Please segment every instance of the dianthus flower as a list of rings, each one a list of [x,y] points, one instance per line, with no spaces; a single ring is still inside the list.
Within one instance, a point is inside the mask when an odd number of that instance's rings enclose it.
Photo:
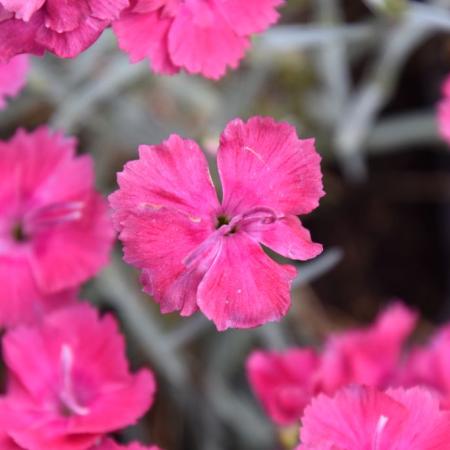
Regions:
[[[15,57],[6,63],[0,63],[0,110],[6,106],[6,101],[7,97],[12,97],[18,94],[25,84],[29,66],[28,56],[24,55]]]
[[[272,420],[279,425],[289,425],[299,421],[305,407],[316,393],[317,377],[320,361],[319,356],[311,349],[290,349],[282,353],[258,351],[253,352],[248,359],[246,365],[248,379],[255,394],[261,402],[265,410]]]
[[[442,93],[443,97],[440,102],[438,106],[438,112],[437,116],[438,122],[438,127],[441,137],[450,145],[450,75],[443,84],[442,89]]]
[[[74,153],[76,142],[42,127],[31,133],[20,130],[10,141],[0,142],[0,250],[0,326],[14,324],[31,316],[34,312],[45,311],[51,306],[67,298],[67,291],[73,290],[93,275],[107,262],[113,238],[113,232],[108,215],[105,201],[94,189],[92,159],[88,156],[75,157]]]
[[[111,315],[100,317],[95,309],[87,304],[80,303],[74,306],[62,309],[47,315],[40,324],[32,326],[20,326],[8,331],[3,340],[3,350],[9,377],[2,418],[5,422],[8,435],[20,446],[28,450],[86,450],[95,445],[104,434],[133,424],[151,406],[155,388],[154,378],[149,370],[142,369],[136,374],[130,374],[125,354],[124,339],[118,330],[117,323]]]
[[[373,388],[358,386],[351,386],[340,391],[333,397],[318,395],[306,409],[302,421],[300,450],[448,450],[450,439],[450,414],[439,410],[439,401],[429,392],[423,388],[401,389],[390,389],[384,392]]]
[[[199,309],[222,330],[230,327],[248,328],[281,318],[287,312],[290,302],[290,284],[297,271],[291,265],[280,265],[265,254],[260,243],[290,259],[309,259],[322,252],[322,246],[311,241],[309,233],[296,216],[314,210],[323,194],[319,158],[312,139],[299,140],[293,127],[285,123],[276,123],[273,119],[256,117],[245,123],[238,118],[229,123],[222,135],[218,152],[218,166],[223,189],[223,199],[220,205],[208,171],[207,161],[196,143],[173,135],[160,145],[139,147],[140,159],[128,163],[118,177],[120,189],[110,196],[110,203],[115,211],[114,218],[124,246],[125,261],[141,269],[144,288],[160,305],[163,313],[179,310],[183,316],[189,316]]]
[[[384,388],[388,385],[399,364],[405,342],[413,330],[417,319],[417,315],[399,302],[391,305],[381,313],[373,324],[367,327],[347,331],[331,335],[326,341],[321,358],[321,373],[320,378],[321,390],[330,393],[343,386],[351,383],[362,384]]]
[[[450,342],[450,325],[445,325],[439,329],[431,338],[427,345],[414,347],[410,352],[403,366],[399,372],[398,384],[407,386],[422,385],[436,392],[439,396],[441,400],[441,408],[450,409],[450,360],[449,356]]]
[[[257,351],[250,355],[247,361],[247,375],[253,390],[270,418],[278,425],[287,425],[296,423],[300,418],[304,408],[315,394],[322,392],[331,394],[341,387],[350,384],[363,384],[383,388],[387,387],[396,376],[404,342],[412,330],[417,315],[400,303],[394,303],[384,310],[378,317],[374,323],[364,328],[355,329],[332,335],[325,342],[323,351],[319,353],[307,348],[290,349],[284,352],[273,352]]]
[[[225,72],[228,65],[235,69],[250,44],[250,36],[265,30],[278,19],[277,7],[282,4],[283,0],[138,0],[131,3],[130,7],[122,13],[121,18],[113,23],[113,28],[118,38],[120,48],[128,53],[133,63],[149,57],[153,70],[158,73],[173,74],[184,68],[189,73],[201,74],[212,79],[220,78]]]
[[[74,57],[83,51],[95,42],[105,28],[110,25],[111,21],[117,18],[123,9],[129,5],[128,0],[88,0],[71,2],[60,0],[0,0],[0,60],[7,60],[17,54],[28,53],[41,55],[46,51],[50,51],[60,57]]]
[[[121,445],[117,443],[111,439],[106,439],[99,444],[91,448],[90,450],[162,450],[158,447],[153,445],[145,446],[141,444],[136,442],[126,445]]]

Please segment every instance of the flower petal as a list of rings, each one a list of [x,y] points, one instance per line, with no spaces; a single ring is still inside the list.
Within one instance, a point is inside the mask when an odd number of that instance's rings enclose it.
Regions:
[[[183,139],[176,135],[172,135],[160,145],[154,146],[141,145],[139,149],[139,160],[129,162],[125,166],[124,171],[118,174],[118,181],[120,188],[108,198],[114,211],[114,218],[116,226],[121,230],[123,221],[132,213],[138,213],[146,209],[152,210],[160,208],[166,208],[179,211],[188,216],[194,221],[209,219],[213,227],[214,221],[213,216],[219,208],[216,192],[211,180],[206,159],[198,146],[195,142]]]
[[[215,0],[216,7],[226,19],[232,29],[241,35],[247,35],[264,31],[272,24],[278,20],[279,15],[275,8],[283,3],[283,0]]]
[[[203,75],[213,79],[217,79],[224,75],[227,67],[236,68],[243,57],[245,52],[249,46],[249,41],[247,37],[237,35],[230,26],[216,10],[202,3],[191,1],[181,6],[175,18],[169,34],[169,50],[172,60],[176,66],[182,67],[190,73]]]
[[[113,29],[117,37],[120,49],[129,54],[131,63],[135,63],[145,58],[149,58],[153,70],[158,73],[170,75],[178,72],[178,68],[173,64],[168,51],[168,33],[173,19],[166,17],[161,17],[160,12],[138,13],[125,11],[121,16],[119,20],[113,22]]]
[[[218,156],[218,165],[223,187],[223,206],[229,214],[243,212],[257,206],[266,206],[277,212],[296,215],[308,213],[318,206],[319,199],[324,193],[322,187],[322,177],[320,167],[320,157],[316,151],[312,139],[302,140],[298,138],[294,127],[286,123],[277,123],[272,118],[254,117],[246,123],[239,119],[231,121],[222,134]]]
[[[253,222],[245,229],[257,240],[274,251],[288,258],[298,260],[307,260],[315,257],[321,253],[323,249],[322,245],[311,241],[310,231],[303,227],[300,221],[296,216],[288,215],[278,219],[270,225],[261,224],[260,222]]]
[[[214,322],[219,332],[228,328],[251,328],[279,319],[286,314],[290,304],[290,285],[297,271],[291,266],[278,264],[267,256],[256,242],[243,233],[236,233],[222,238],[220,249],[211,267],[204,277],[198,288],[198,306],[207,317]]]
[[[190,315],[197,310],[196,298],[198,285],[209,266],[210,258],[205,258],[201,265],[194,265],[189,269],[185,264],[185,260],[212,232],[210,225],[202,220],[195,220],[181,213],[163,208],[156,211],[130,215],[124,224],[120,237],[124,245],[124,258],[126,262],[144,270],[141,277],[145,291],[152,295],[159,304],[163,313],[181,310],[182,315]]]

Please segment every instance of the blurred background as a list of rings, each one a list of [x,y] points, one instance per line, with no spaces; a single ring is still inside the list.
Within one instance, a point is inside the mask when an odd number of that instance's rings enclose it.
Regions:
[[[141,423],[117,437],[125,441],[134,438],[155,442],[169,450],[265,450],[289,447],[290,441],[266,419],[251,393],[245,377],[244,360],[253,347],[280,348],[301,344],[318,345],[328,332],[370,321],[382,305],[394,298],[401,298],[424,314],[423,331],[450,318],[450,148],[439,137],[436,124],[436,106],[441,96],[441,84],[450,69],[450,1],[364,0],[287,0],[279,25],[255,39],[253,48],[239,69],[217,83],[191,76],[160,77],[150,73],[147,62],[131,66],[117,49],[115,39],[109,30],[93,47],[74,60],[59,60],[51,56],[33,59],[27,89],[0,114],[0,138],[9,138],[18,126],[31,129],[46,122],[79,138],[79,151],[92,154],[96,162],[97,185],[106,195],[116,188],[115,175],[126,161],[137,158],[137,145],[157,143],[173,132],[199,140],[213,165],[220,132],[231,118],[265,114],[295,124],[301,137],[314,136],[323,161],[325,192],[319,208],[303,220],[315,240],[324,244],[326,251],[314,261],[300,264],[293,292],[291,313],[281,322],[254,330],[217,333],[212,324],[199,315],[184,320],[175,314],[162,317],[156,305],[141,292],[136,271],[121,262],[121,247],[117,244],[110,266],[84,289],[83,297],[117,314],[127,335],[129,354],[134,366],[148,365],[156,371],[159,389],[154,407]]]

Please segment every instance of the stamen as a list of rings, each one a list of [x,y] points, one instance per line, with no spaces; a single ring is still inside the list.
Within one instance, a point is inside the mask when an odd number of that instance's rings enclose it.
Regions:
[[[373,449],[376,450],[380,450],[381,446],[381,439],[383,431],[385,427],[389,420],[388,416],[381,415],[378,420],[375,432],[373,445]]]
[[[89,414],[90,410],[87,408],[79,404],[75,396],[73,388],[72,378],[73,356],[73,352],[69,345],[63,344],[61,349],[60,358],[60,366],[62,378],[62,389],[59,397],[63,407],[63,413],[68,413],[68,415],[74,414],[83,416]]]
[[[85,203],[81,201],[74,201],[70,202],[62,202],[49,205],[34,210],[24,217],[24,228],[26,233],[30,234],[34,231],[47,227],[64,224],[70,222],[80,220],[83,216],[83,210],[85,207]]]

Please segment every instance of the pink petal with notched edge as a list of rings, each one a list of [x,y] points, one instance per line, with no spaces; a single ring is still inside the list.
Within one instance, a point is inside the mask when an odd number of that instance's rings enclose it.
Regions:
[[[62,2],[59,0],[46,0],[45,6],[45,23],[46,27],[57,33],[69,32],[78,28],[81,24],[90,14],[89,4],[87,0],[79,0],[75,3],[67,2]]]
[[[0,62],[6,62],[15,56],[24,53],[28,53],[36,55],[42,55],[46,49],[43,46],[35,41],[35,36],[37,31],[40,26],[42,18],[43,17],[41,12],[36,12],[28,23],[23,21],[11,18],[0,21]],[[0,4],[0,18],[4,13],[4,9]]]
[[[207,6],[203,6],[201,16],[197,17],[198,13],[195,7],[187,3],[181,6],[175,17],[169,33],[169,53],[174,64],[193,74],[200,74],[213,79],[217,79],[224,75],[227,67],[236,68],[249,46],[249,38],[237,35],[216,10],[212,8],[208,9],[209,15],[206,10]]]
[[[7,63],[0,63],[0,109],[6,106],[6,98],[16,96],[24,86],[26,82],[26,79],[29,68],[29,58],[25,55],[20,55],[13,58]]]
[[[315,392],[315,378],[320,362],[318,355],[311,349],[297,349],[293,348],[282,352],[255,351],[248,358],[246,362],[246,370],[248,379],[253,391],[263,406],[266,412],[274,422],[280,425],[290,425],[298,422],[305,407]]]
[[[121,223],[133,212],[139,212],[146,209],[155,209],[166,207],[183,213],[191,217],[194,222],[200,220],[213,222],[212,214],[219,208],[216,192],[211,180],[206,159],[198,146],[195,142],[172,135],[160,145],[154,146],[141,145],[139,149],[140,160],[128,162],[123,171],[118,174],[118,182],[120,189],[108,197],[114,210],[113,218],[118,229],[122,228]]]
[[[124,12],[119,20],[113,22],[113,29],[117,37],[120,49],[129,54],[131,63],[135,63],[145,58],[149,58],[153,69],[158,73],[165,74],[175,74],[179,69],[173,64],[168,51],[168,33],[173,20],[170,18],[162,18],[160,12],[139,13],[129,12]]]
[[[183,315],[189,315],[197,310],[196,297],[198,285],[207,269],[208,260],[203,261],[204,267],[196,266],[190,271],[183,262],[202,242],[206,240],[212,231],[211,224],[204,221],[195,219],[182,213],[164,209],[152,211],[144,211],[139,214],[132,214],[124,223],[124,227],[120,237],[124,245],[124,259],[128,263],[145,270],[142,279],[145,291],[151,294],[160,305],[163,313],[181,310]]]
[[[75,30],[62,33],[56,31],[42,26],[37,29],[35,36],[35,42],[58,56],[62,58],[71,58],[76,56],[94,43],[110,22],[92,17],[86,17]]]
[[[213,321],[219,331],[229,328],[248,328],[257,326],[267,322],[277,320],[287,313],[290,302],[290,285],[297,272],[292,266],[279,264],[269,258],[263,251],[258,244],[242,233],[236,233],[222,238],[220,249],[211,266],[199,286],[197,303],[200,309],[209,319]]]
[[[316,151],[312,139],[302,140],[298,138],[294,127],[286,123],[277,123],[272,118],[254,117],[244,123],[240,118],[230,122],[222,134],[218,154],[218,166],[223,188],[223,205],[228,214],[243,212],[256,206],[264,206],[285,214],[299,215],[308,213],[318,206],[319,200],[324,194],[322,187],[322,175],[320,169],[320,157]]]
[[[237,33],[241,35],[247,35],[264,31],[271,25],[277,21],[279,17],[276,8],[283,3],[283,0],[247,0],[244,2],[241,0],[214,0],[215,7],[220,11],[227,21],[232,29]]]
[[[277,253],[291,259],[300,260],[307,260],[315,257],[321,253],[323,249],[322,245],[312,242],[310,233],[307,229],[303,227],[300,221],[296,216],[289,215],[278,219],[270,225],[260,223],[262,222],[254,222],[245,227],[245,231],[262,244],[268,247]]]

